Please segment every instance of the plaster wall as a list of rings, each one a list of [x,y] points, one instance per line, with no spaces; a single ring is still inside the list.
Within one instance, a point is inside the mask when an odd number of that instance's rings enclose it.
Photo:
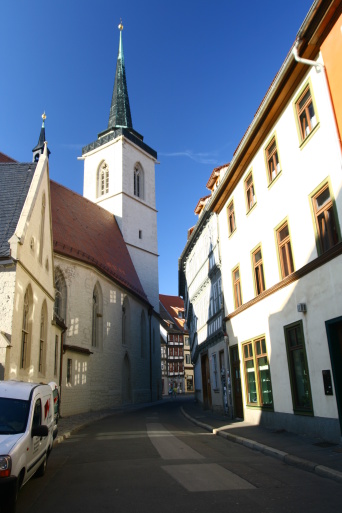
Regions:
[[[129,359],[131,392],[129,401],[134,403],[147,401],[151,399],[150,382],[149,350],[143,358],[141,355],[141,336],[140,325],[141,313],[144,309],[147,321],[148,318],[146,306],[132,296],[128,296],[129,310],[126,327],[127,333],[127,344],[122,343],[122,307],[126,292],[91,267],[56,255],[55,262],[64,274],[67,290],[67,330],[65,344],[79,347],[92,353],[88,355],[68,349],[63,356],[62,391],[62,414],[67,415],[79,412],[112,407],[123,404],[123,368],[125,355]],[[102,315],[100,319],[102,336],[98,347],[92,346],[92,304],[93,290],[96,284],[100,287],[102,295]],[[153,393],[154,399],[158,394],[158,386],[161,386],[160,371],[160,338],[155,336],[154,353],[152,350],[153,380]],[[71,383],[67,383],[67,359],[72,359],[72,370]],[[149,326],[146,322],[146,340],[149,345]],[[152,325],[153,330],[159,330],[159,326]]]
[[[12,330],[13,310],[15,289],[16,269],[14,265],[11,267],[0,268],[0,379],[4,378],[6,359],[6,352],[9,341],[7,335],[11,338]]]

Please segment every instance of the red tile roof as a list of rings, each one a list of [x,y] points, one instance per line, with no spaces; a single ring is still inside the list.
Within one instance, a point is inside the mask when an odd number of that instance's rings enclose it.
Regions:
[[[143,300],[147,301],[147,297],[143,289],[118,225],[114,215],[80,195],[51,180],[50,185],[51,191],[52,226],[53,230],[53,246],[56,253],[90,264]]]
[[[211,195],[207,195],[207,196],[200,198],[197,204],[194,213],[195,211],[195,214],[199,215],[203,209],[205,205],[207,200],[211,197]]]
[[[17,161],[15,160],[1,152],[0,153],[0,162],[3,163],[14,163]]]
[[[160,294],[159,299],[163,306],[167,312],[175,321],[175,325],[183,331],[186,332],[188,330],[184,329],[185,319],[183,318],[178,318],[178,312],[180,311],[184,312],[184,301],[181,297],[177,296],[173,296]]]
[[[212,190],[215,183],[216,183],[217,179],[220,175],[220,171],[224,168],[229,166],[229,163],[227,163],[215,168],[214,168],[206,185],[207,189]]]

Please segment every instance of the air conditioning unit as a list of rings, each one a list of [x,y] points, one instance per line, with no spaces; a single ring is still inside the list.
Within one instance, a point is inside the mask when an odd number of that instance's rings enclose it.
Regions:
[[[307,310],[306,304],[304,303],[301,303],[297,304],[297,311],[300,312],[305,313]]]

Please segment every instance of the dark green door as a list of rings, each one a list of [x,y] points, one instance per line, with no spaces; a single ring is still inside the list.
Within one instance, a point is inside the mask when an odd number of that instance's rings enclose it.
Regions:
[[[328,339],[330,355],[331,360],[334,384],[339,417],[341,430],[342,435],[342,317],[326,321],[326,327]]]

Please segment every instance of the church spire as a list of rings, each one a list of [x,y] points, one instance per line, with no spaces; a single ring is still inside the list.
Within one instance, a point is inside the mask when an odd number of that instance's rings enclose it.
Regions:
[[[108,129],[112,129],[118,127],[129,128],[133,128],[130,108],[128,94],[125,69],[122,39],[122,34],[123,26],[121,22],[118,27],[120,31],[119,51],[118,53],[115,80],[113,92],[108,125]]]
[[[46,141],[45,136],[45,122],[46,116],[45,111],[42,116],[43,120],[39,138],[37,145],[33,148],[32,153],[33,151],[33,162],[37,162],[39,160],[39,156],[44,153],[44,146]],[[50,155],[50,150],[47,149],[47,154]]]

